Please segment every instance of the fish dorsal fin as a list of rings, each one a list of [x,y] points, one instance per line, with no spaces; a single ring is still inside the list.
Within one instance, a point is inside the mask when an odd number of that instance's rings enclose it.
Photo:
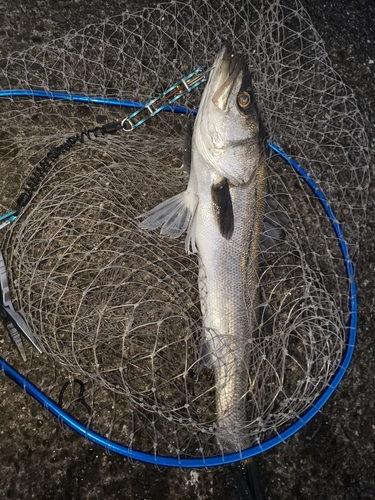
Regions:
[[[183,165],[185,170],[189,175],[190,173],[191,168],[192,148],[192,139],[194,127],[194,122],[191,118],[188,123],[186,133],[184,138],[183,147]]]
[[[231,238],[234,230],[234,218],[232,201],[227,178],[222,178],[219,182],[211,186],[211,197],[218,227],[219,227],[221,235],[228,240]]]
[[[263,253],[276,250],[276,247],[282,243],[285,239],[287,228],[292,224],[287,214],[277,202],[268,195],[265,200],[265,207],[263,221],[263,231],[261,237],[261,250]]]

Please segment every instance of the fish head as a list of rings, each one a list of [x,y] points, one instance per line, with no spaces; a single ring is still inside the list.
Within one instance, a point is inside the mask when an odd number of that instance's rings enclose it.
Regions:
[[[203,94],[194,128],[193,140],[200,154],[213,170],[214,174],[225,177],[234,185],[246,184],[252,176],[256,167],[264,156],[266,136],[262,125],[249,71],[244,57],[240,55],[233,55],[232,51],[228,46],[224,46],[218,54]]]

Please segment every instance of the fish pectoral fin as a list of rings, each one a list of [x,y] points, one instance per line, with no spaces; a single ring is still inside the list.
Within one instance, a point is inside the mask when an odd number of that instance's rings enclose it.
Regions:
[[[136,218],[146,217],[139,225],[142,229],[153,230],[161,226],[160,234],[168,236],[172,238],[178,238],[189,226],[192,214],[189,201],[189,193],[185,191],[164,201],[149,211],[144,213]]]
[[[232,201],[227,178],[222,178],[219,182],[211,186],[211,197],[216,220],[218,226],[221,234],[225,239],[229,240],[232,236],[234,229],[234,218]]]

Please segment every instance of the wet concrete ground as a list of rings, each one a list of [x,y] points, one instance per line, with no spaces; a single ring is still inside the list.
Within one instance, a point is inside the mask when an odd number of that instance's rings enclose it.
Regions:
[[[89,443],[75,434],[62,428],[57,421],[2,375],[0,382],[0,498],[31,499],[150,499],[181,498],[185,499],[234,498],[233,486],[225,469],[206,471],[157,470],[153,467],[139,463],[131,464],[123,457],[107,455],[104,450]],[[363,234],[357,272],[360,306],[358,344],[352,364],[339,389],[317,417],[289,441],[257,459],[260,486],[264,497],[271,500],[290,499],[375,499],[375,415],[374,380],[375,374],[374,308],[375,296],[373,286],[374,279],[375,247],[374,185],[372,184],[368,209],[367,232]],[[333,66],[353,89],[367,122],[370,135],[374,135],[375,125],[375,6],[370,0],[302,1],[326,44]],[[12,51],[27,48],[32,44],[53,39],[66,32],[132,8],[135,2],[102,2],[98,0],[69,2],[41,0],[2,0],[0,7],[0,57],[4,58]],[[18,189],[8,172],[0,172],[1,176],[9,176],[6,196],[12,196]],[[149,5],[153,3],[144,1],[137,6]]]

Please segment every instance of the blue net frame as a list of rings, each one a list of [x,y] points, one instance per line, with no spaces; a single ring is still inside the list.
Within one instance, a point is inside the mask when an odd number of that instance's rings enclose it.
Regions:
[[[266,451],[284,442],[300,430],[317,414],[332,395],[340,383],[350,364],[354,350],[356,340],[357,320],[357,294],[354,267],[350,257],[348,245],[344,237],[342,228],[324,194],[310,176],[294,159],[290,157],[279,147],[270,141],[268,146],[287,163],[303,180],[308,186],[321,204],[330,222],[338,242],[344,262],[349,286],[349,314],[347,327],[347,344],[342,361],[331,381],[319,397],[303,415],[297,416],[298,420],[279,434],[263,442],[236,453],[204,458],[180,458],[155,455],[135,450],[114,441],[108,439],[88,428],[64,410],[26,378],[0,357],[0,368],[4,374],[12,380],[62,422],[88,440],[114,453],[136,460],[162,467],[193,468],[208,468],[226,465],[253,457]],[[108,105],[124,107],[142,108],[144,103],[71,94],[30,90],[9,90],[0,92],[0,97],[11,98],[24,96],[62,100],[91,104]],[[163,110],[185,114],[197,113],[182,106],[171,106]]]

